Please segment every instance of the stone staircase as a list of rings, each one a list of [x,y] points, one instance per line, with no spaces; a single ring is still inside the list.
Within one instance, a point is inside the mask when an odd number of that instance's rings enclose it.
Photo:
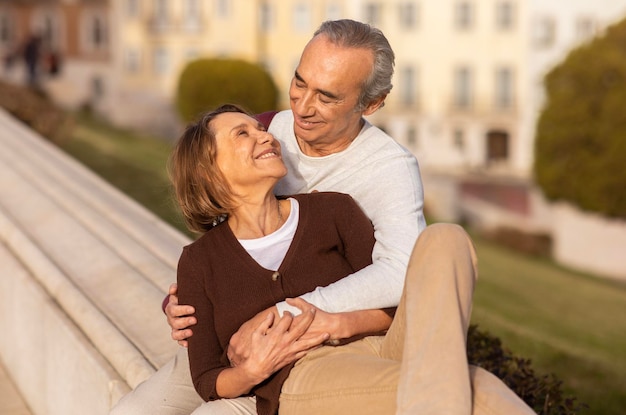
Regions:
[[[175,278],[176,264],[183,245],[189,243],[189,239],[168,225],[0,109],[0,294],[3,298],[0,302],[0,359],[34,415],[107,414],[111,406],[122,396],[150,375],[176,352],[177,344],[169,338],[169,330],[160,306],[169,285]]]

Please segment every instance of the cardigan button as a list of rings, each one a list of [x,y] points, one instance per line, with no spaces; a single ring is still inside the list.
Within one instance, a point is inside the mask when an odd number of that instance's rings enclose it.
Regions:
[[[272,275],[271,279],[273,280],[271,281],[277,281],[280,276],[280,273],[277,271],[275,271]]]

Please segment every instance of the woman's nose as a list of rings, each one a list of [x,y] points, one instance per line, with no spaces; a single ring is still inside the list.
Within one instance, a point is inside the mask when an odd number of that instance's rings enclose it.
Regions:
[[[270,133],[266,131],[259,131],[257,138],[257,142],[260,144],[266,143],[275,141],[275,140],[274,136]]]

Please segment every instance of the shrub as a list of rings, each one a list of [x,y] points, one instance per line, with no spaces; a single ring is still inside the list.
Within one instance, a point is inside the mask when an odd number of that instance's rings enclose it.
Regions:
[[[254,113],[259,113],[277,108],[278,90],[271,76],[260,66],[240,60],[226,59],[212,59],[206,58],[190,62],[184,69],[179,80],[176,101],[178,112],[183,120],[190,121],[194,119],[203,111],[211,110],[224,103],[238,104]]]
[[[604,35],[572,51],[563,62],[554,68],[545,78],[547,100],[538,120],[536,135],[534,172],[536,180],[548,199],[568,201],[584,210],[616,218],[626,218],[626,170],[623,166],[626,159],[626,112],[624,108],[626,95],[626,19],[608,29]]]
[[[73,119],[69,114],[56,106],[42,91],[6,83],[0,81],[0,106],[34,130],[51,141],[58,142],[70,136],[70,132],[73,125]]]
[[[538,376],[531,367],[531,361],[515,356],[508,350],[503,348],[500,340],[486,332],[478,330],[477,325],[471,325],[468,332],[468,359],[470,363],[483,368],[498,377],[531,407],[539,415],[576,415],[587,406],[577,402],[576,398],[564,395],[562,388],[562,382],[553,375]]]

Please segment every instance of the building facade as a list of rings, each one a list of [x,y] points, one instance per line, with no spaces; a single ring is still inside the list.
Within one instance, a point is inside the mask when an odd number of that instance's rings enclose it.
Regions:
[[[44,80],[44,86],[59,103],[72,108],[88,106],[120,125],[157,131],[174,136],[180,127],[173,102],[178,78],[187,61],[206,56],[236,57],[263,64],[273,76],[279,88],[282,108],[288,107],[287,89],[301,52],[317,26],[326,19],[349,18],[365,21],[383,30],[396,52],[394,87],[383,109],[369,118],[417,155],[424,170],[466,173],[472,171],[529,177],[532,164],[535,123],[544,101],[542,77],[574,47],[602,32],[604,28],[626,16],[626,0],[446,0],[438,2],[420,0],[213,0],[7,0],[0,3],[0,54],[7,55],[33,30],[43,33],[48,49],[57,51],[62,58],[62,72]],[[5,70],[2,77],[17,77]]]

